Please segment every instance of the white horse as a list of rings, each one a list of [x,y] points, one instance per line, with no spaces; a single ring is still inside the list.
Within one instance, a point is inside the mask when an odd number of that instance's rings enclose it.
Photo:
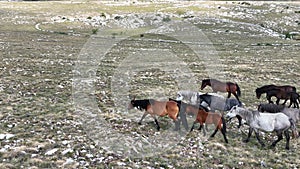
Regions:
[[[196,91],[182,90],[184,91],[179,91],[177,92],[177,96],[176,100],[182,100],[194,105],[199,105],[199,95],[203,93],[201,93]]]
[[[258,107],[258,111],[262,112],[275,113],[281,112],[288,116],[290,118],[296,123],[299,121],[300,121],[300,110],[295,108],[290,108],[283,106],[285,105],[281,105],[266,103],[268,104],[260,104]],[[299,136],[298,132],[294,133],[293,132],[293,137],[296,138]]]
[[[227,113],[226,118],[232,118],[237,116],[238,115],[242,117],[247,123],[250,126],[248,136],[245,141],[245,142],[249,142],[252,132],[254,131],[256,135],[256,137],[259,143],[264,147],[264,143],[260,140],[259,135],[259,131],[271,132],[275,131],[278,137],[277,140],[274,141],[271,146],[275,147],[278,142],[283,139],[282,133],[283,135],[283,132],[286,138],[286,149],[289,149],[289,143],[290,137],[288,129],[292,128],[291,129],[295,132],[295,125],[294,121],[284,114],[282,113],[261,113],[257,111],[252,111],[241,107],[235,106]]]

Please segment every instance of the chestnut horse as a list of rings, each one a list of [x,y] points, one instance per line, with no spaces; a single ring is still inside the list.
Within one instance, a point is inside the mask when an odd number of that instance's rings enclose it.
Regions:
[[[207,86],[211,86],[213,92],[226,92],[228,93],[228,97],[229,99],[232,93],[240,103],[239,97],[241,94],[240,88],[237,83],[229,82],[222,82],[218,80],[214,79],[204,79],[203,81],[202,79],[201,90],[202,90]]]
[[[172,101],[157,101],[153,99],[150,99],[136,100],[135,99],[131,100],[128,106],[128,110],[135,108],[136,108],[142,111],[145,110],[144,114],[143,115],[138,124],[141,124],[144,118],[149,114],[152,116],[157,126],[157,129],[159,132],[160,128],[160,127],[156,118],[156,114],[157,115],[162,117],[167,115],[175,122],[175,126],[177,126],[178,121],[177,117],[179,112],[179,108],[176,102]]]
[[[184,106],[187,113],[193,112],[191,113],[197,114],[196,119],[193,124],[191,131],[194,129],[194,125],[197,123],[200,123],[200,126],[198,130],[201,130],[204,124],[213,124],[217,127],[216,128],[213,133],[210,137],[214,137],[218,130],[220,130],[223,135],[225,142],[228,143],[228,141],[226,137],[226,124],[225,120],[221,114],[217,113],[208,112],[208,109],[200,105],[200,107],[192,105],[186,104]],[[204,130],[204,134],[206,134],[205,132],[205,128]]]

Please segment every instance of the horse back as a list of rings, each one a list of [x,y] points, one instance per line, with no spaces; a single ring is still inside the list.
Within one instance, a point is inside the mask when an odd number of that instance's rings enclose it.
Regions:
[[[300,119],[300,111],[299,109],[291,108],[284,108],[282,111],[283,113],[287,115],[287,116],[291,118],[296,122],[298,122]]]
[[[151,106],[152,107],[150,107],[148,112],[151,114],[155,114],[160,116],[164,116],[167,115],[166,107],[166,103],[168,102],[164,101],[150,100]]]
[[[222,82],[215,79],[212,79],[211,82],[211,86],[214,91],[227,92],[228,88],[228,87],[227,83]]]
[[[172,119],[176,118],[179,112],[179,108],[177,103],[174,101],[160,101],[152,100],[151,105],[150,112],[148,113],[155,114],[156,114],[160,116],[164,116],[169,115]]]
[[[260,113],[260,115],[256,118],[250,122],[250,126],[266,132],[271,132],[275,131],[282,130],[282,131],[287,129],[291,126],[290,125],[289,117],[284,114],[280,112],[278,113]]]
[[[205,123],[210,124],[215,124],[213,125],[218,126],[219,129],[223,128],[222,127],[223,122],[222,119],[222,115],[220,113],[216,113],[208,112],[207,116],[206,117]]]

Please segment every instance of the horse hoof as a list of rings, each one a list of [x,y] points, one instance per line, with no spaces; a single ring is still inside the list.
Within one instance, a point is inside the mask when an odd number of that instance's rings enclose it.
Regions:
[[[142,125],[142,123],[140,122],[138,122],[138,125]]]
[[[247,139],[243,140],[244,143],[248,143],[249,141],[249,139]]]
[[[284,149],[288,150],[291,148],[287,147]]]

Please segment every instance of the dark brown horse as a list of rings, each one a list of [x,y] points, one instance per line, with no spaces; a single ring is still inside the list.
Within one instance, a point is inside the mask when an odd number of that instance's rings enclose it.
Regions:
[[[207,86],[211,86],[213,92],[226,92],[228,93],[228,97],[229,99],[232,93],[240,103],[239,97],[241,94],[240,88],[237,83],[229,82],[222,82],[218,80],[214,79],[205,79],[203,80],[202,81],[201,90],[202,90]]]
[[[273,103],[271,99],[273,96],[277,98],[276,103],[278,106],[279,104],[280,99],[284,99],[285,101],[281,104],[284,105],[285,105],[288,99],[289,101],[290,99],[290,103],[288,107],[292,107],[290,106],[294,105],[294,108],[299,108],[298,100],[300,102],[299,94],[295,92],[285,92],[282,90],[278,89],[274,89],[274,90],[267,91],[266,93],[266,97],[269,102],[269,103]]]
[[[210,137],[214,137],[218,130],[220,130],[223,135],[225,142],[228,143],[228,141],[226,137],[226,124],[225,120],[222,115],[218,113],[208,112],[208,110],[204,107],[200,106],[200,107],[193,105],[185,104],[185,111],[188,113],[193,113],[197,115],[195,120],[191,129],[191,132],[194,128],[194,126],[196,123],[200,123],[200,126],[198,130],[201,130],[205,123],[206,124],[214,124],[216,128],[213,133]],[[204,130],[204,135],[205,133],[205,128]]]
[[[144,114],[143,115],[138,124],[141,124],[143,119],[149,114],[152,116],[157,126],[157,130],[160,130],[160,127],[156,118],[156,114],[157,115],[162,117],[168,115],[175,123],[176,126],[178,122],[178,121],[177,117],[179,112],[179,108],[176,102],[172,101],[157,101],[153,99],[150,99],[136,100],[135,99],[131,100],[128,106],[128,110],[133,109],[134,107],[142,111],[145,110]]]
[[[271,100],[271,99],[274,95],[277,99],[276,102],[276,104],[279,104],[280,99],[285,99],[284,103],[282,104],[285,104],[288,99],[291,99],[291,102],[294,102],[295,98],[296,89],[294,86],[286,85],[282,86],[270,85],[267,85],[260,87],[255,90],[257,98],[260,99],[261,95],[265,93],[266,93],[267,101],[268,99],[269,103],[273,103]],[[297,102],[297,99],[296,100]]]

